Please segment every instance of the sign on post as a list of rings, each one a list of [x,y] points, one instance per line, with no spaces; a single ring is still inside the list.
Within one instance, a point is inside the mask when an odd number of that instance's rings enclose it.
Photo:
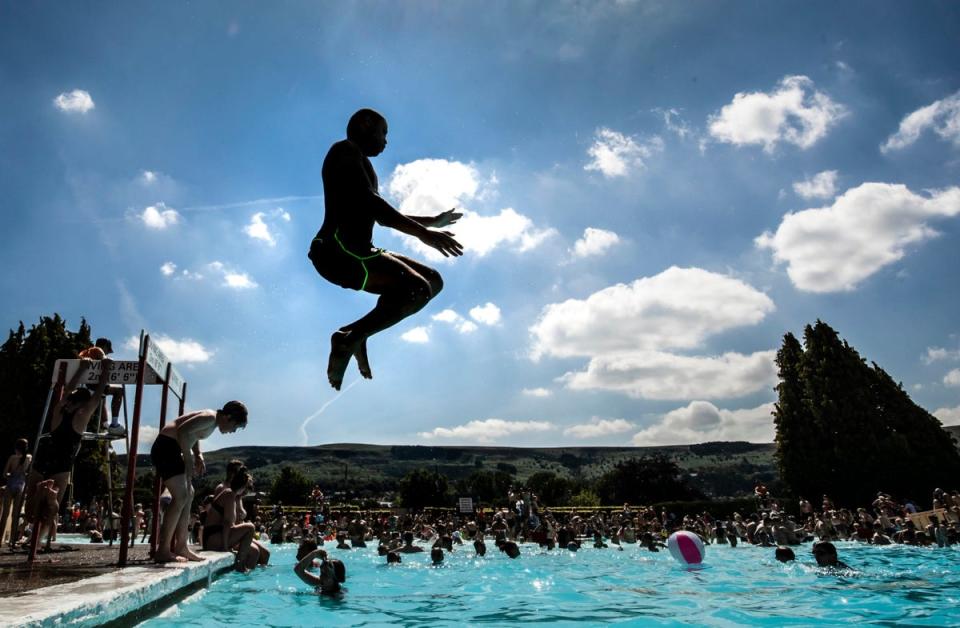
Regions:
[[[460,513],[473,513],[474,509],[473,504],[473,499],[470,497],[459,497],[459,509]]]
[[[157,377],[157,383],[162,383],[165,376],[167,366],[170,362],[166,355],[155,342],[149,342],[147,349],[146,362]],[[182,392],[183,384],[184,380],[174,367],[171,366],[169,389],[179,398]]]

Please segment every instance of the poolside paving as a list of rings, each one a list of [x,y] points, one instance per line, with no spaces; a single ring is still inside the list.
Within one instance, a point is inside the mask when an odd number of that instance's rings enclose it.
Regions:
[[[97,625],[119,618],[136,609],[196,584],[208,582],[214,575],[233,566],[233,554],[217,552],[204,552],[205,561],[183,565],[156,565],[149,560],[147,546],[139,545],[129,549],[128,566],[121,569],[117,565],[119,547],[103,545],[77,545],[67,550],[54,544],[54,551],[39,555],[32,565],[28,565],[26,552],[2,549],[0,556],[0,626]]]

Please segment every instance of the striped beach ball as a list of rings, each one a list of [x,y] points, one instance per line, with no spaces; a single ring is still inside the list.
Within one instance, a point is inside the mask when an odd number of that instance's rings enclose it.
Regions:
[[[669,537],[667,543],[669,551],[675,560],[684,565],[698,565],[703,562],[705,555],[705,548],[703,543],[699,536],[691,532],[682,530],[674,533]]]

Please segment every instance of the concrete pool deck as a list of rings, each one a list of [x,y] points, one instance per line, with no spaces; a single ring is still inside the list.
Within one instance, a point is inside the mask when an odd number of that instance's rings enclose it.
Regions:
[[[0,626],[100,625],[120,618],[164,598],[194,587],[207,585],[214,576],[233,567],[234,561],[232,553],[204,552],[205,561],[178,565],[157,565],[144,561],[122,569],[115,566],[116,551],[95,552],[113,560],[113,565],[95,564],[78,564],[72,557],[45,563],[38,559],[31,571],[23,571],[20,575],[31,574],[34,587],[0,597]],[[8,553],[0,569],[6,572],[11,564]],[[63,582],[64,572],[73,572],[71,581]],[[61,582],[50,586],[41,585],[52,580]],[[44,574],[61,576],[48,578]]]

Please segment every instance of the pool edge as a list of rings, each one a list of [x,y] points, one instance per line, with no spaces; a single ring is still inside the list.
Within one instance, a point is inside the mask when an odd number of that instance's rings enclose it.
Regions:
[[[158,565],[127,567],[114,572],[59,585],[44,587],[6,598],[0,609],[0,626],[25,626],[100,625],[123,617],[141,608],[205,580],[207,584],[219,573],[232,568],[235,559],[232,553],[207,552],[205,561],[180,566]]]

